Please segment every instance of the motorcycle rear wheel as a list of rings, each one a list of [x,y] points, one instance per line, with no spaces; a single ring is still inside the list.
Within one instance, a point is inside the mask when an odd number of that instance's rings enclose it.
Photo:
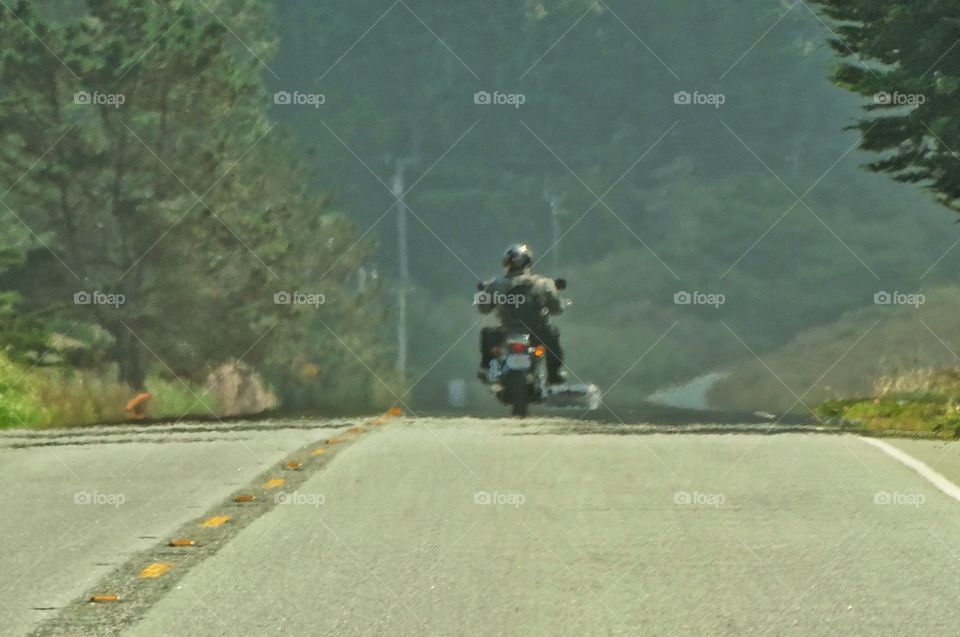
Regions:
[[[529,413],[530,394],[525,373],[507,373],[503,379],[504,393],[506,400],[511,406],[513,416],[522,418],[526,417]]]

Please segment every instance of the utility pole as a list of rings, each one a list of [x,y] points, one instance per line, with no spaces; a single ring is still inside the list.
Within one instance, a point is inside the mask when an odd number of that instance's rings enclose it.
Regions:
[[[396,368],[400,382],[405,384],[408,361],[408,346],[409,340],[408,325],[407,298],[410,291],[410,282],[408,252],[407,209],[404,198],[406,187],[405,173],[408,167],[417,165],[419,161],[422,136],[422,125],[415,117],[410,123],[410,137],[408,151],[399,155],[394,159],[395,167],[391,185],[397,211],[398,289],[397,312],[397,355]]]
[[[561,239],[560,226],[560,218],[564,213],[562,206],[562,198],[548,190],[543,195],[548,202],[550,207],[551,235],[551,269],[555,277],[559,271],[561,261],[560,244]]]
[[[402,158],[396,161],[396,167],[391,186],[397,210],[398,279],[399,283],[397,293],[397,356],[396,367],[401,383],[405,383],[408,349],[407,306],[407,296],[409,284],[407,225],[406,207],[404,201],[406,160]]]

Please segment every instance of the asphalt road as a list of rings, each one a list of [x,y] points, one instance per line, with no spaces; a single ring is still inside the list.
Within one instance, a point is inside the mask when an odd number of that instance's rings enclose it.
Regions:
[[[332,431],[342,431],[346,423],[298,423],[296,428],[283,428],[274,423],[227,425],[201,425],[138,427],[114,427],[36,432],[0,431],[0,542],[0,635],[23,635],[66,605],[138,551],[151,547],[182,523],[201,514],[298,447]]]
[[[4,532],[2,632],[14,634],[234,635],[696,635],[718,634],[873,635],[956,635],[960,629],[960,504],[918,472],[855,436],[830,433],[725,433],[554,420],[395,419],[382,423],[336,423],[336,429],[285,429],[282,422],[245,432],[222,428],[210,442],[193,432],[177,442],[52,447],[62,462],[50,457],[50,447],[0,448],[0,475],[24,494],[4,504]],[[895,445],[959,482],[958,448],[954,444],[906,441]],[[108,493],[116,482],[95,482],[111,468],[134,476],[122,506],[72,504],[78,485]],[[194,533],[199,546],[173,549],[165,546],[170,536]],[[234,518],[219,528],[199,529],[199,522],[224,511]],[[120,594],[120,602],[92,604],[85,599],[94,594]],[[154,562],[166,565],[159,578],[139,576]],[[229,498],[239,493],[257,494],[254,502],[239,505]],[[288,481],[281,490],[264,490],[272,475]],[[284,473],[283,464],[291,459],[303,465]]]

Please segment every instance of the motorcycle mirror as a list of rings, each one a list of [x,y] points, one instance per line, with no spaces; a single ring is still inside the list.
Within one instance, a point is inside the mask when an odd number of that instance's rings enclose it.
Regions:
[[[559,290],[565,290],[567,287],[567,283],[566,279],[560,278],[556,279],[555,280],[555,285],[558,291]]]

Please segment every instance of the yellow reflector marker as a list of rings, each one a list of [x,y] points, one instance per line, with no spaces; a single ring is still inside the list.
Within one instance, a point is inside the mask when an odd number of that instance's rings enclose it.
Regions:
[[[179,538],[170,540],[169,546],[176,547],[180,547],[195,546],[195,542],[193,540],[184,538]]]
[[[253,495],[239,495],[235,497],[234,496],[233,501],[238,503],[249,502],[253,501],[256,497]]]
[[[400,407],[392,407],[389,411],[389,415],[393,417],[397,417],[401,415],[402,415],[402,411]]]
[[[121,598],[117,595],[98,595],[91,597],[90,601],[98,603],[103,602],[119,602]]]
[[[168,572],[172,565],[167,563],[154,562],[140,572],[139,576],[142,578],[159,578]]]
[[[230,515],[221,515],[212,517],[203,522],[200,526],[203,528],[211,528],[218,527],[230,520]]]
[[[303,467],[303,463],[296,461],[290,461],[285,464],[285,469],[290,470],[298,470]]]
[[[363,433],[366,431],[364,428],[357,426],[355,427],[349,428],[348,433],[354,434],[358,434]]]
[[[267,489],[272,489],[280,487],[284,485],[285,481],[283,478],[275,478],[270,480],[263,484],[261,488],[266,490]]]
[[[325,454],[328,450],[324,447],[319,447],[313,451],[311,455],[315,456],[319,456]]]

